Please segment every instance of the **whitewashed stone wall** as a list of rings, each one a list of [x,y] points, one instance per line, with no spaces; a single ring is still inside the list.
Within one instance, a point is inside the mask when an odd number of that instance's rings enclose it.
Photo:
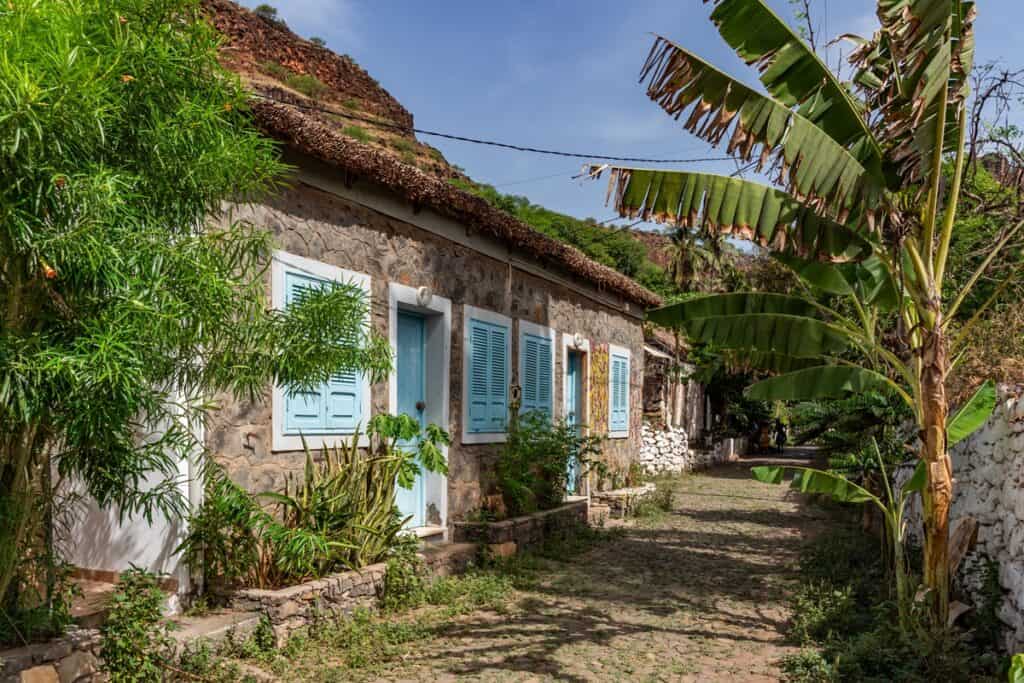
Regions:
[[[1000,388],[1000,398],[992,418],[979,430],[951,450],[955,483],[951,519],[951,530],[963,517],[973,517],[979,523],[978,542],[974,552],[998,561],[1000,582],[1006,593],[999,617],[1007,625],[1006,646],[1010,652],[1024,651],[1024,387],[1004,387]],[[915,496],[908,511],[909,531],[920,541],[922,528],[920,498]],[[960,580],[969,585],[971,578],[960,576]],[[902,477],[908,476],[910,468],[903,468]],[[963,566],[968,567],[973,563],[965,562]]]
[[[742,454],[745,447],[745,439],[727,439],[714,445],[713,451],[691,450],[687,431],[681,427],[669,428],[658,428],[645,421],[642,428],[642,443],[640,453],[640,464],[648,474],[674,473],[692,471],[732,460]]]

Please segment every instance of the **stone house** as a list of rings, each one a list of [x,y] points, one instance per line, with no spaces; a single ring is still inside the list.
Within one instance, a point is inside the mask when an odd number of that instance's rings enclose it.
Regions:
[[[248,221],[272,231],[277,245],[267,282],[273,306],[284,307],[306,287],[333,280],[357,284],[369,298],[373,328],[389,338],[396,353],[396,367],[387,381],[375,385],[352,373],[341,373],[319,391],[291,397],[283,388],[268,386],[260,402],[224,401],[205,427],[207,450],[242,486],[255,491],[281,489],[287,475],[303,468],[302,436],[314,447],[345,440],[375,412],[407,413],[449,430],[448,475],[426,474],[411,492],[401,492],[399,504],[420,537],[446,539],[451,524],[477,508],[494,487],[494,465],[505,440],[509,401],[521,392],[523,406],[576,422],[605,437],[604,458],[624,468],[639,458],[644,353],[643,310],[660,302],[656,296],[625,276],[540,233],[451,182],[461,176],[434,150],[418,142],[410,130],[413,116],[354,63],[226,0],[205,0],[215,26],[225,35],[224,61],[253,91],[252,112],[259,129],[280,143],[283,157],[294,169],[281,191],[256,203],[228,206],[225,219]],[[184,531],[177,521],[119,523],[112,512],[92,509],[83,522],[82,538],[93,539],[72,550],[70,560],[82,568],[110,574],[133,564],[177,578],[184,590],[189,575],[173,552]],[[185,493],[197,504],[201,492],[193,480]],[[587,481],[577,481],[575,494],[588,494]],[[315,100],[304,86],[316,82]]]

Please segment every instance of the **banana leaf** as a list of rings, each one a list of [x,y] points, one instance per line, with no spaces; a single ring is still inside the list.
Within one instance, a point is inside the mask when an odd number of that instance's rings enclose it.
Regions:
[[[844,397],[854,393],[884,390],[892,386],[890,380],[879,373],[863,368],[846,365],[825,365],[796,371],[763,380],[746,388],[745,395],[752,399],[768,401],[783,400],[807,400]]]
[[[751,292],[733,293],[701,296],[686,301],[658,308],[648,312],[648,320],[660,326],[671,328],[680,327],[686,322],[692,319],[732,315],[770,313],[809,317],[815,316],[818,309],[810,302],[802,298],[782,294]]]
[[[947,420],[947,437],[948,445],[951,446],[963,440],[983,425],[990,417],[995,407],[997,400],[996,384],[991,380],[987,380],[963,406],[956,413]]]
[[[720,349],[748,349],[761,352],[771,352],[796,358],[810,358],[838,354],[850,346],[850,338],[844,330],[814,318],[780,314],[743,314],[691,319],[682,326],[690,340],[708,343]]]
[[[868,225],[848,226],[820,215],[788,193],[766,185],[738,178],[697,172],[652,170],[612,167],[609,176],[608,199],[621,216],[668,224],[689,229],[698,228],[709,234],[723,234],[750,241],[774,251],[817,260],[842,262],[866,257],[873,252]],[[604,170],[605,166],[590,166],[588,176],[596,179]]]
[[[759,466],[750,469],[754,478],[764,483],[781,484],[786,470],[793,472],[791,487],[804,493],[818,493],[828,495],[839,502],[852,503],[874,502],[880,504],[878,497],[842,476],[825,471],[800,467],[776,466]]]

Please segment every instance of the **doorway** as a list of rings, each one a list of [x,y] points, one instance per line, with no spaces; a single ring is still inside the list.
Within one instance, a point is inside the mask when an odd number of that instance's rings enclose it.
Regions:
[[[426,347],[425,319],[422,315],[406,311],[399,311],[397,315],[396,347],[397,411],[412,416],[423,428],[426,403],[426,369],[425,365]],[[411,490],[398,486],[396,493],[396,504],[403,518],[411,517],[406,525],[414,528],[423,526],[425,522],[424,477],[422,471],[417,477]],[[414,442],[403,442],[398,447],[413,451],[418,445]]]
[[[577,350],[569,350],[566,357],[566,376],[565,391],[566,423],[581,434],[585,424],[584,405],[583,401],[584,393],[584,354]],[[572,495],[577,495],[579,491],[580,467],[578,459],[574,456],[569,459],[567,470],[567,494]]]

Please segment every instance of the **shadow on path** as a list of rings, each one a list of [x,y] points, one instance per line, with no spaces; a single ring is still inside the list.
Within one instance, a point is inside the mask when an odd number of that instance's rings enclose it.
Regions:
[[[749,466],[771,462],[802,464],[815,460],[813,449],[794,449],[775,459],[753,458],[677,480],[672,512],[653,519],[634,521],[614,531],[613,538],[585,554],[567,561],[544,561],[535,586],[520,592],[510,613],[479,612],[438,629],[430,649],[410,655],[400,676],[494,680],[616,681],[623,680],[778,680],[777,659],[793,650],[782,639],[788,616],[785,595],[794,577],[794,565],[802,544],[824,518],[805,507],[786,487],[764,485],[750,478]]]

